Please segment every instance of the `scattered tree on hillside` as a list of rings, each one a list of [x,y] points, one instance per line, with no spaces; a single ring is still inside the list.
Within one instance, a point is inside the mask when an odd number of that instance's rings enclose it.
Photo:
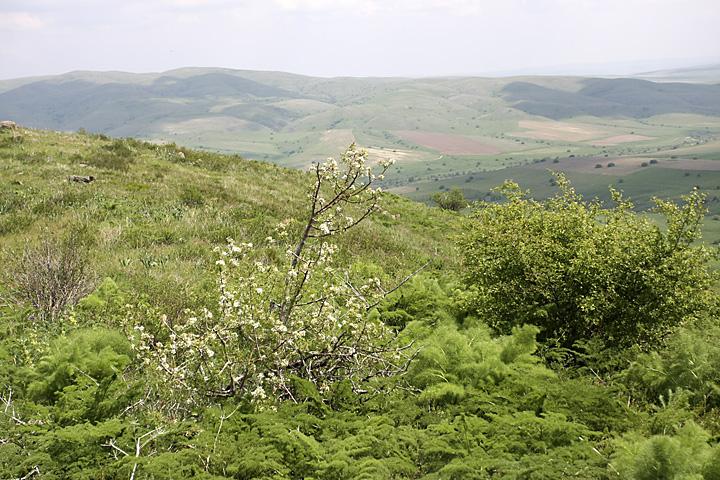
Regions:
[[[367,165],[367,153],[352,146],[342,156],[342,167],[333,159],[311,168],[314,180],[309,191],[310,209],[298,241],[292,242],[293,220],[287,220],[278,225],[276,237],[268,238],[262,246],[228,240],[227,249],[217,249],[219,270],[218,285],[220,296],[218,310],[189,314],[185,320],[174,324],[164,317],[153,325],[130,321],[130,339],[145,362],[154,365],[174,386],[201,394],[227,396],[249,393],[254,401],[270,401],[280,398],[292,398],[298,382],[309,381],[322,392],[341,380],[349,380],[357,392],[368,379],[392,376],[404,370],[408,360],[403,353],[412,343],[399,344],[395,333],[367,312],[385,294],[377,278],[368,279],[363,285],[354,284],[347,273],[333,263],[334,246],[328,239],[357,225],[376,209],[380,198],[380,189],[372,189],[373,182],[380,180],[393,161],[379,161],[383,172],[376,176]]]
[[[454,185],[449,192],[445,192],[439,191],[434,193],[429,196],[430,200],[437,204],[437,206],[444,210],[459,211],[468,206],[468,203],[465,198],[462,189]]]
[[[655,211],[666,218],[666,230],[633,212],[630,201],[623,199],[620,192],[611,189],[615,207],[604,210],[599,202],[584,202],[561,173],[555,174],[561,191],[552,198],[542,201],[533,200],[513,182],[506,182],[499,190],[507,200],[502,204],[480,204],[459,242],[468,271],[466,280],[478,288],[474,307],[495,327],[503,333],[510,333],[513,327],[529,323],[541,326],[541,338],[551,344],[572,347],[578,340],[595,338],[610,346],[625,346],[656,343],[675,328],[711,309],[714,304],[712,289],[716,276],[708,271],[708,262],[716,257],[716,251],[705,246],[690,246],[700,235],[699,227],[705,211],[704,196],[696,191],[684,198],[684,207],[655,198]]]

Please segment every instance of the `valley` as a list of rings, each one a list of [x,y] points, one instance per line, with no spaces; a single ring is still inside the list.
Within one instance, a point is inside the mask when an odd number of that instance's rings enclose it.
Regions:
[[[609,200],[608,185],[623,189],[640,207],[650,207],[650,196],[678,199],[696,186],[710,195],[710,218],[720,214],[715,188],[720,184],[720,125],[720,78],[712,77],[713,68],[660,72],[642,79],[535,76],[531,77],[349,78],[317,78],[285,73],[202,68],[189,68],[154,74],[133,74],[114,72],[74,72],[62,76],[0,81],[0,110],[6,118],[31,128],[89,132],[183,146],[218,153],[239,154],[246,158],[302,169],[321,162],[354,142],[369,152],[371,160],[396,158],[396,168],[389,172],[381,187],[427,204],[430,193],[459,186],[471,202],[492,199],[490,190],[509,178],[522,179],[522,185],[537,196],[552,195],[550,169],[569,175],[583,195]],[[708,228],[713,241],[720,241],[720,229]]]

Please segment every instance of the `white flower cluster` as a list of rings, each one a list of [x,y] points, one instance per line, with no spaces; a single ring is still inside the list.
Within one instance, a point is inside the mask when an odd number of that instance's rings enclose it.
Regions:
[[[255,402],[270,402],[289,393],[291,375],[297,375],[314,383],[321,389],[327,389],[333,382],[358,375],[366,376],[381,360],[392,334],[382,323],[368,319],[367,309],[382,291],[376,278],[356,286],[332,263],[336,247],[324,240],[305,241],[312,238],[335,234],[353,226],[377,207],[378,195],[370,186],[376,179],[367,163],[367,153],[352,146],[343,155],[344,169],[332,159],[314,169],[317,180],[311,191],[314,210],[306,231],[313,233],[300,241],[300,247],[291,244],[288,232],[293,221],[288,219],[277,226],[277,237],[268,237],[262,245],[239,243],[228,237],[226,248],[216,248],[218,273],[217,283],[219,298],[216,311],[205,309],[199,313],[187,312],[186,320],[172,324],[163,316],[152,333],[148,333],[142,323],[131,317],[126,323],[134,328],[133,343],[139,357],[165,374],[168,380],[177,386],[199,392],[215,391],[248,394]],[[286,253],[285,262],[272,265],[261,259],[276,258],[281,251]],[[358,212],[348,215],[343,211],[349,204]],[[379,163],[386,170],[393,161]]]
[[[335,159],[329,158],[325,163],[313,166],[310,171],[315,174],[315,181],[308,193],[313,205],[312,220],[313,236],[325,237],[346,231],[361,221],[370,213],[378,209],[381,187],[373,188],[374,182],[384,179],[384,174],[394,163],[394,159],[380,160],[377,165],[383,170],[377,177],[368,164],[368,153],[364,150],[358,150],[353,143],[343,154],[341,160],[345,167],[341,168]],[[344,212],[349,207],[354,213]]]

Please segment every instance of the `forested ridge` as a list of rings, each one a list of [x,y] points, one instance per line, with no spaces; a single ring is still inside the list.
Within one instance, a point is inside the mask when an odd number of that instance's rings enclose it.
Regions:
[[[640,212],[617,190],[607,205],[583,198],[563,175],[555,175],[556,196],[536,200],[511,180],[498,188],[501,202],[473,204],[469,215],[415,203],[379,189],[392,161],[376,161],[354,145],[336,158],[304,172],[186,148],[87,134],[18,129],[0,129],[0,444],[0,478],[76,479],[273,478],[554,479],[559,478],[720,479],[720,332],[715,265],[718,252],[701,241],[705,197],[693,190],[678,204],[656,198],[652,217]]]

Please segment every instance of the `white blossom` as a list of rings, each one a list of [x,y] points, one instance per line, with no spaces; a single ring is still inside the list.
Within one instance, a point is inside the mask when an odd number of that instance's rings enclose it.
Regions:
[[[215,320],[210,310],[203,308],[202,315],[186,312],[187,320],[170,323],[164,318],[161,323],[167,331],[155,338],[132,316],[126,320],[138,333],[132,339],[132,346],[145,364],[158,368],[178,388],[193,388],[198,395],[232,382],[244,382],[254,402],[261,404],[286,394],[289,375],[298,374],[297,366],[303,352],[332,352],[338,339],[372,349],[375,341],[385,344],[392,333],[381,323],[370,322],[365,308],[376,300],[381,292],[378,279],[373,278],[352,286],[345,282],[351,276],[333,262],[337,245],[311,238],[334,235],[353,226],[358,219],[377,209],[377,191],[372,188],[373,181],[384,179],[383,173],[394,161],[381,159],[378,164],[382,171],[375,176],[367,161],[368,153],[351,146],[343,155],[340,162],[330,158],[324,164],[313,166],[314,182],[308,196],[316,201],[310,222],[312,237],[301,247],[287,234],[296,220],[284,219],[276,228],[276,238],[269,236],[257,246],[228,238],[226,248],[215,248],[218,268],[217,286],[219,295]],[[312,380],[322,392],[337,378],[331,376],[348,368],[332,368],[333,361],[343,361],[341,355],[326,366],[316,365]],[[363,369],[363,375],[376,367],[379,357],[362,358],[358,355],[351,370]],[[273,260],[279,252],[281,260]]]

